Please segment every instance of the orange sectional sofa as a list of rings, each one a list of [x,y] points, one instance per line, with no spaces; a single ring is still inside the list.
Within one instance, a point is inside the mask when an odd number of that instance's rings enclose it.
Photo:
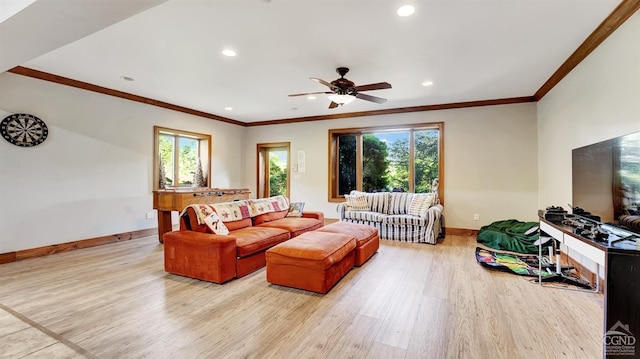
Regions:
[[[171,273],[217,283],[221,283],[250,274],[266,265],[265,250],[304,233],[320,228],[324,225],[324,214],[320,212],[302,212],[301,217],[289,217],[289,201],[281,195],[264,199],[254,199],[207,205],[192,205],[183,210],[180,217],[180,230],[163,234],[165,271]]]

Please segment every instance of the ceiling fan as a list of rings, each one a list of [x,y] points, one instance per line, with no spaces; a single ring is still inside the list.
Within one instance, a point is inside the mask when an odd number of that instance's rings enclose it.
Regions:
[[[341,77],[331,82],[330,83],[321,79],[311,77],[311,79],[328,87],[332,91],[294,94],[287,95],[291,97],[296,96],[306,96],[316,94],[328,94],[331,96],[328,96],[331,101],[328,109],[332,109],[350,102],[356,98],[381,104],[386,102],[388,100],[386,99],[361,93],[361,91],[367,91],[384,89],[388,89],[392,87],[388,82],[382,82],[356,86],[353,82],[343,77],[350,71],[348,67],[339,67],[335,70]]]

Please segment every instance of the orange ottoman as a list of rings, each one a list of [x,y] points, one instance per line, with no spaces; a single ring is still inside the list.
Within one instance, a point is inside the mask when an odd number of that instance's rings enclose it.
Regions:
[[[360,224],[341,221],[338,221],[318,229],[317,231],[348,234],[356,238],[355,261],[355,266],[361,266],[372,256],[376,253],[379,248],[380,241],[379,236],[378,229],[371,226]]]
[[[266,273],[267,281],[274,284],[322,293],[326,293],[354,266],[356,241],[352,236],[345,234],[315,231],[311,231],[279,244],[266,251]]]

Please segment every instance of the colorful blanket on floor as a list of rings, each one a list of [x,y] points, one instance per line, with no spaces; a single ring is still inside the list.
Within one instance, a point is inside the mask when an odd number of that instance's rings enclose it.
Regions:
[[[539,271],[539,262],[537,256],[519,256],[515,254],[501,253],[477,247],[475,253],[477,262],[486,267],[499,270],[511,272],[519,275],[532,276],[538,277],[539,273],[541,273],[543,278],[548,277],[555,276],[554,272],[549,273],[546,268],[551,266],[545,258],[543,258],[542,268],[542,272]]]
[[[531,255],[529,256],[521,256],[510,253],[502,253],[478,247],[475,252],[477,262],[483,266],[492,269],[499,270],[526,276],[536,277],[540,277],[542,282],[555,282],[575,286],[586,289],[592,289],[591,284],[578,276],[572,272],[573,266],[563,266],[560,274],[555,272],[555,265],[549,263],[546,257],[542,257],[542,263],[538,262],[538,256]],[[540,263],[541,270],[538,268]]]

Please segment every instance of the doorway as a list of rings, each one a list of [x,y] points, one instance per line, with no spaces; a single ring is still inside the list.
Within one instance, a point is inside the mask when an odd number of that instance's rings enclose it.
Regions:
[[[257,198],[265,198],[278,195],[282,195],[289,198],[290,176],[290,142],[282,142],[280,143],[257,144],[257,190],[258,188]]]

